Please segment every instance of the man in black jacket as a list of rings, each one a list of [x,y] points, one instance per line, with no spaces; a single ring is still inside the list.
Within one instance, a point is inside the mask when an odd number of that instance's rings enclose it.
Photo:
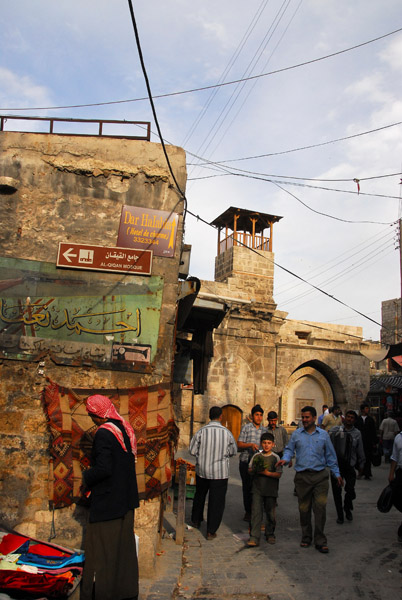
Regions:
[[[356,427],[361,431],[362,436],[364,452],[366,460],[363,472],[364,478],[369,481],[372,477],[371,467],[373,450],[374,450],[378,442],[375,422],[373,418],[369,415],[370,409],[369,405],[366,403],[360,404],[360,413],[361,413],[356,422]]]
[[[98,427],[94,439],[91,457],[91,467],[83,473],[84,483],[90,494],[90,509],[85,541],[85,566],[80,599],[85,600],[92,600],[93,584],[95,578],[95,600],[136,600],[138,596],[138,566],[134,530],[134,510],[139,504],[135,466],[136,442],[133,427],[120,416],[109,398],[98,394],[87,399],[86,407],[89,415]]]

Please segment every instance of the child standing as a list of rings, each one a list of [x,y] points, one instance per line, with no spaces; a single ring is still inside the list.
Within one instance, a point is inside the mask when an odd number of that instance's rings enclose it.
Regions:
[[[270,433],[264,433],[261,437],[262,450],[254,455],[249,465],[249,471],[253,478],[252,487],[252,504],[250,537],[247,546],[254,547],[259,545],[263,512],[265,512],[266,518],[265,535],[268,543],[275,544],[275,533],[276,519],[275,512],[277,501],[279,482],[282,472],[282,467],[276,467],[276,463],[280,460],[279,456],[272,451],[275,444],[274,436]]]

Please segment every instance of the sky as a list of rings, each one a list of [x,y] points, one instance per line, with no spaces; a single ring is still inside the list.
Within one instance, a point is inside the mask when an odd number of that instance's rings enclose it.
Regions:
[[[217,231],[208,224],[231,206],[282,216],[274,228],[275,280],[274,301],[290,318],[363,327],[363,338],[379,340],[382,301],[401,296],[399,234],[402,158],[402,30],[402,16],[399,0],[240,0],[144,0],[133,4],[142,52],[164,142],[185,148],[188,174],[186,194],[190,214],[186,217],[185,242],[192,245],[190,275],[211,281],[214,277]],[[127,0],[34,0],[2,2],[2,32],[0,43],[0,115],[151,121],[152,141],[159,142],[143,76]],[[206,90],[156,97],[201,88]]]

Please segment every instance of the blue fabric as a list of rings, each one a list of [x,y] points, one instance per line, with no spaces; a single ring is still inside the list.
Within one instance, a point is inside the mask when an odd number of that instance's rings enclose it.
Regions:
[[[325,430],[316,427],[315,431],[310,434],[303,428],[297,429],[292,435],[284,451],[283,460],[288,463],[296,452],[296,459],[295,470],[298,472],[310,469],[316,471],[320,471],[329,466],[331,471],[336,477],[340,477],[340,473],[337,461],[336,454],[328,434]]]
[[[73,554],[67,557],[60,557],[54,556],[48,557],[31,553],[21,555],[16,564],[23,564],[35,566],[48,569],[57,569],[71,565],[81,565],[85,560],[84,554],[73,553]]]

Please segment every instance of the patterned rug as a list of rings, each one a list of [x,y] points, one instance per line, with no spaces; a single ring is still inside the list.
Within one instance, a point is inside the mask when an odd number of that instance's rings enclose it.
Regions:
[[[50,494],[50,506],[56,508],[65,507],[82,500],[81,495],[82,471],[89,467],[91,447],[96,428],[92,420],[87,414],[84,401],[89,395],[100,393],[109,397],[122,417],[129,421],[133,427],[137,438],[138,452],[136,468],[138,487],[140,499],[151,499],[160,495],[170,485],[172,474],[171,466],[173,451],[178,439],[178,429],[174,422],[170,393],[168,384],[122,390],[112,389],[70,389],[62,387],[50,381],[41,395],[50,433],[50,481],[52,482]]]

